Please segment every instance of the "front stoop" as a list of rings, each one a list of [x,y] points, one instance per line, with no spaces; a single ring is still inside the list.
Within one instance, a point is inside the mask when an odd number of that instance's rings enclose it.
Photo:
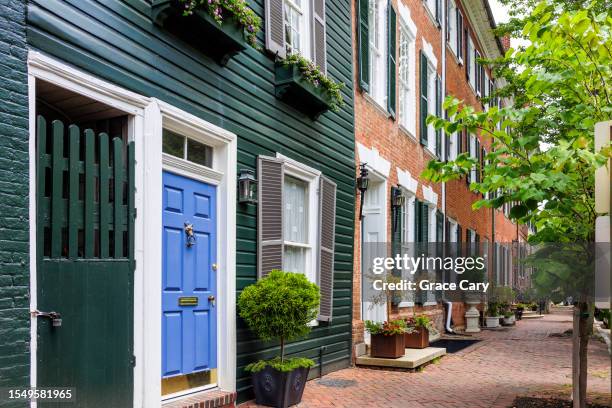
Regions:
[[[446,348],[427,347],[423,349],[413,349],[409,348],[405,349],[405,355],[397,359],[385,358],[378,358],[367,355],[360,356],[356,358],[356,364],[363,366],[389,367],[396,368],[414,369],[420,366],[446,354]]]
[[[236,407],[236,392],[230,392],[218,390],[214,390],[195,394],[173,401],[162,404],[162,408],[219,408],[224,407],[232,408]]]

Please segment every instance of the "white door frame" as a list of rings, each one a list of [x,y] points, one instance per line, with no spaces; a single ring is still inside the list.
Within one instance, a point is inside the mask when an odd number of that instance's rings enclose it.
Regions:
[[[134,353],[136,360],[134,371],[134,407],[161,407],[161,248],[162,132],[163,126],[168,126],[214,146],[214,168],[202,176],[218,180],[218,272],[217,289],[220,300],[218,304],[218,321],[224,323],[218,326],[218,388],[229,391],[236,391],[235,372],[236,368],[235,273],[236,187],[237,141],[236,135],[156,99],[142,96],[85,73],[36,51],[30,51],[28,56],[29,122],[29,161],[30,269],[30,309],[35,310],[37,306],[36,259],[36,97],[35,92],[37,79],[43,80],[113,107],[130,115],[129,133],[136,146],[135,193],[136,218],[135,223],[134,318]],[[31,334],[30,376],[31,386],[36,386],[37,368],[36,352],[37,348],[36,321],[31,320]],[[30,406],[37,407],[34,401]]]

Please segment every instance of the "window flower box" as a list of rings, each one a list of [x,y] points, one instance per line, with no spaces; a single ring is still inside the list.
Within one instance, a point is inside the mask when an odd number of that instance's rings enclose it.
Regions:
[[[177,0],[153,0],[151,7],[151,17],[154,22],[212,58],[223,67],[231,57],[246,49],[248,43],[245,37],[245,27],[232,16],[224,17],[221,25],[204,9],[196,9],[189,15],[184,15],[185,5]]]
[[[301,111],[315,120],[323,113],[330,109],[333,104],[332,97],[325,88],[316,85],[306,79],[296,64],[287,64],[282,61],[275,62],[275,93],[276,97],[291,106]]]

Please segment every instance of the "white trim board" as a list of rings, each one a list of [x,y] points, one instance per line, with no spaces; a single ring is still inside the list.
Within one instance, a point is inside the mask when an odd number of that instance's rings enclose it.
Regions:
[[[36,267],[35,104],[35,82],[38,78],[118,109],[131,116],[129,121],[130,139],[135,141],[135,182],[136,186],[135,201],[138,216],[135,222],[134,321],[134,353],[136,360],[134,371],[134,408],[161,407],[161,181],[163,164],[181,166],[162,156],[162,131],[164,127],[213,146],[213,169],[184,165],[181,171],[199,174],[218,186],[218,290],[220,301],[218,305],[218,356],[218,388],[228,391],[236,391],[236,328],[235,267],[237,139],[236,135],[161,101],[136,94],[106,82],[38,52],[30,51],[28,55],[30,186],[30,310],[36,309]],[[36,324],[31,323],[31,385],[36,387]],[[30,407],[37,407],[33,401]]]
[[[389,161],[385,159],[381,156],[376,148],[369,149],[362,144],[358,142],[356,142],[359,158],[360,163],[367,163],[367,167],[377,173],[381,177],[385,179],[389,177],[390,167],[391,165]]]

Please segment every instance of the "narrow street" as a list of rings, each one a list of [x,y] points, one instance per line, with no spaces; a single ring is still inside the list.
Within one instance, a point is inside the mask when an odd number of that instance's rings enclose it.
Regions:
[[[351,368],[332,373],[319,380],[309,381],[300,408],[353,407],[414,407],[447,408],[510,407],[515,397],[534,395],[569,399],[571,390],[571,337],[559,337],[563,332],[571,328],[571,310],[555,310],[544,318],[518,321],[516,326],[498,331],[484,331],[474,337],[482,340],[454,354],[448,354],[437,363],[429,365],[419,372],[393,371]],[[603,404],[610,403],[611,381],[610,357],[604,343],[594,339],[589,343],[589,400]],[[246,403],[240,407],[255,407],[254,403]]]

